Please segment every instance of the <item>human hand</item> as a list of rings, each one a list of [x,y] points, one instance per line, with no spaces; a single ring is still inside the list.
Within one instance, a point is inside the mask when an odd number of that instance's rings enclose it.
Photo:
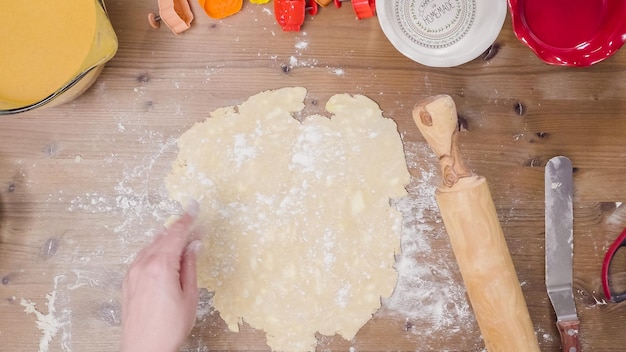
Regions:
[[[190,241],[191,226],[198,212],[198,204],[193,202],[182,217],[169,227],[156,235],[152,243],[140,251],[128,272],[122,286],[122,337],[121,352],[177,352],[192,328],[195,321],[198,299],[198,290],[196,278],[196,260],[200,245],[200,240]]]

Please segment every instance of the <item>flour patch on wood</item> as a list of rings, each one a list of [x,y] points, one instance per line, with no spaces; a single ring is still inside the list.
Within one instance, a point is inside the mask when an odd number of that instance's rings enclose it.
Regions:
[[[65,308],[57,312],[58,286],[59,282],[64,279],[64,275],[59,275],[54,278],[54,283],[53,290],[46,294],[46,307],[47,313],[43,313],[42,310],[37,308],[37,304],[29,299],[22,298],[20,303],[24,308],[24,312],[29,315],[33,314],[36,318],[35,325],[41,331],[42,335],[39,342],[39,352],[48,352],[52,341],[61,333],[60,339],[59,343],[63,351],[71,352],[71,310]]]
[[[303,50],[308,48],[308,42],[304,40],[300,40],[302,41],[298,41],[295,45],[295,48],[299,50]]]
[[[383,305],[390,313],[406,321],[409,330],[418,335],[423,343],[422,348],[436,349],[439,342],[429,340],[434,335],[467,334],[467,329],[478,328],[466,297],[466,292],[459,274],[455,259],[451,251],[445,231],[441,223],[435,197],[435,192],[440,181],[439,171],[435,166],[419,167],[425,163],[416,163],[415,160],[437,160],[428,145],[405,141],[404,145],[409,167],[414,168],[413,176],[407,190],[409,195],[393,203],[403,214],[401,253],[397,259],[396,266],[399,276],[397,285],[391,297],[383,300]]]
[[[112,189],[88,192],[77,196],[70,200],[67,210],[71,212],[86,212],[94,214],[103,214],[116,216],[119,220],[118,224],[108,229],[118,236],[123,252],[129,252],[123,262],[129,264],[134,259],[136,248],[129,250],[129,247],[148,243],[155,232],[155,225],[160,226],[173,214],[179,214],[181,210],[177,203],[169,199],[165,187],[156,174],[158,162],[164,162],[163,155],[174,150],[176,143],[176,139],[172,137],[166,138],[162,134],[148,130],[144,130],[138,142],[150,147],[151,152],[141,158],[139,163],[120,165],[121,175],[118,180],[114,181]],[[90,261],[89,256],[83,256],[82,261]],[[115,163],[115,155],[109,163]]]
[[[444,227],[439,212],[435,197],[435,193],[440,183],[440,172],[435,162],[426,164],[423,160],[437,160],[428,144],[408,141],[403,134],[403,144],[408,166],[412,171],[411,181],[407,188],[408,196],[394,202],[394,206],[403,214],[401,249],[395,267],[398,273],[398,283],[391,297],[383,300],[384,314],[391,315],[400,322],[404,322],[403,329],[417,336],[419,342],[418,349],[437,350],[444,342],[441,336],[463,336],[467,346],[477,349],[482,345],[478,327],[466,296],[466,292]]]

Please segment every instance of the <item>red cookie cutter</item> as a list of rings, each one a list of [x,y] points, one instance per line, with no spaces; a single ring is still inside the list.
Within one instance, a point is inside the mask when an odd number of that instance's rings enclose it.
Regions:
[[[304,21],[307,9],[310,15],[316,15],[318,11],[318,5],[315,1],[297,0],[274,0],[274,10],[276,19],[278,23],[284,31],[299,31]]]
[[[373,17],[376,15],[376,7],[375,0],[351,0],[352,4],[353,9],[356,15],[359,20],[361,19]],[[334,3],[337,8],[341,8],[342,2],[351,1],[349,0],[334,0]]]
[[[159,0],[158,3],[159,11],[159,15],[152,13],[148,13],[148,20],[151,26],[156,29],[160,27],[160,21],[164,22],[169,29],[175,34],[179,34],[190,28],[190,25],[194,17],[187,0]]]

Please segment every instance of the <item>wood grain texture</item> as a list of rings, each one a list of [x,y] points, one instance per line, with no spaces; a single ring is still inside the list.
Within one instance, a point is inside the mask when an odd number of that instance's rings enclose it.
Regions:
[[[194,0],[190,1],[196,18],[190,30],[177,37],[164,28],[153,30],[145,17],[158,8],[156,2],[112,0],[105,1],[121,47],[95,84],[80,98],[56,108],[0,118],[0,347],[8,351],[37,351],[41,334],[35,326],[35,316],[24,313],[21,298],[32,300],[46,314],[46,294],[52,292],[57,278],[57,308],[71,310],[71,338],[65,338],[72,351],[118,351],[121,280],[134,254],[150,240],[151,229],[159,228],[172,210],[162,190],[163,180],[176,154],[175,138],[218,107],[238,104],[256,92],[286,86],[305,86],[309,91],[306,103],[311,113],[322,111],[327,98],[337,93],[365,94],[379,103],[385,115],[394,119],[403,138],[412,175],[419,180],[433,164],[432,155],[423,151],[426,143],[410,118],[413,106],[428,95],[451,94],[464,123],[458,137],[467,169],[486,177],[542,351],[560,351],[559,335],[544,283],[543,167],[552,156],[566,155],[574,164],[574,293],[580,319],[580,342],[583,350],[616,351],[625,347],[626,303],[607,303],[602,294],[599,276],[604,251],[626,225],[626,175],[626,49],[599,64],[583,69],[546,66],[514,36],[509,18],[496,41],[498,53],[486,62],[482,57],[455,68],[428,68],[405,58],[388,42],[375,19],[356,20],[349,6],[321,9],[317,17],[307,19],[300,33],[283,33],[273,18],[272,4],[259,6],[246,2],[240,14],[221,20],[210,20]],[[419,333],[428,322],[412,320],[384,308],[349,342],[336,337],[320,337],[320,350],[355,350],[481,351],[485,345],[474,322],[457,329],[443,329],[427,335]],[[263,333],[244,325],[240,334],[227,331],[218,313],[208,307],[183,348],[187,351],[222,350],[267,350]],[[439,257],[455,263],[449,241],[436,235],[443,227],[436,212],[426,211],[422,222],[432,228],[432,255],[418,258],[422,264],[432,264]],[[50,351],[65,351],[61,331],[51,344]],[[461,276],[453,276],[444,281],[461,285]],[[207,292],[202,304],[211,303]],[[305,41],[306,48],[295,47]]]

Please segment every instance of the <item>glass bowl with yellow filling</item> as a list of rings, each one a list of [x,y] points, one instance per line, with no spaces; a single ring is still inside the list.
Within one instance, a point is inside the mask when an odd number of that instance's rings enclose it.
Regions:
[[[118,47],[117,38],[109,20],[102,0],[65,0],[61,1],[39,0],[27,1],[0,1],[0,35],[3,39],[0,48],[0,115],[12,114],[61,104],[77,97],[90,87],[102,71],[104,64],[114,56]]]

